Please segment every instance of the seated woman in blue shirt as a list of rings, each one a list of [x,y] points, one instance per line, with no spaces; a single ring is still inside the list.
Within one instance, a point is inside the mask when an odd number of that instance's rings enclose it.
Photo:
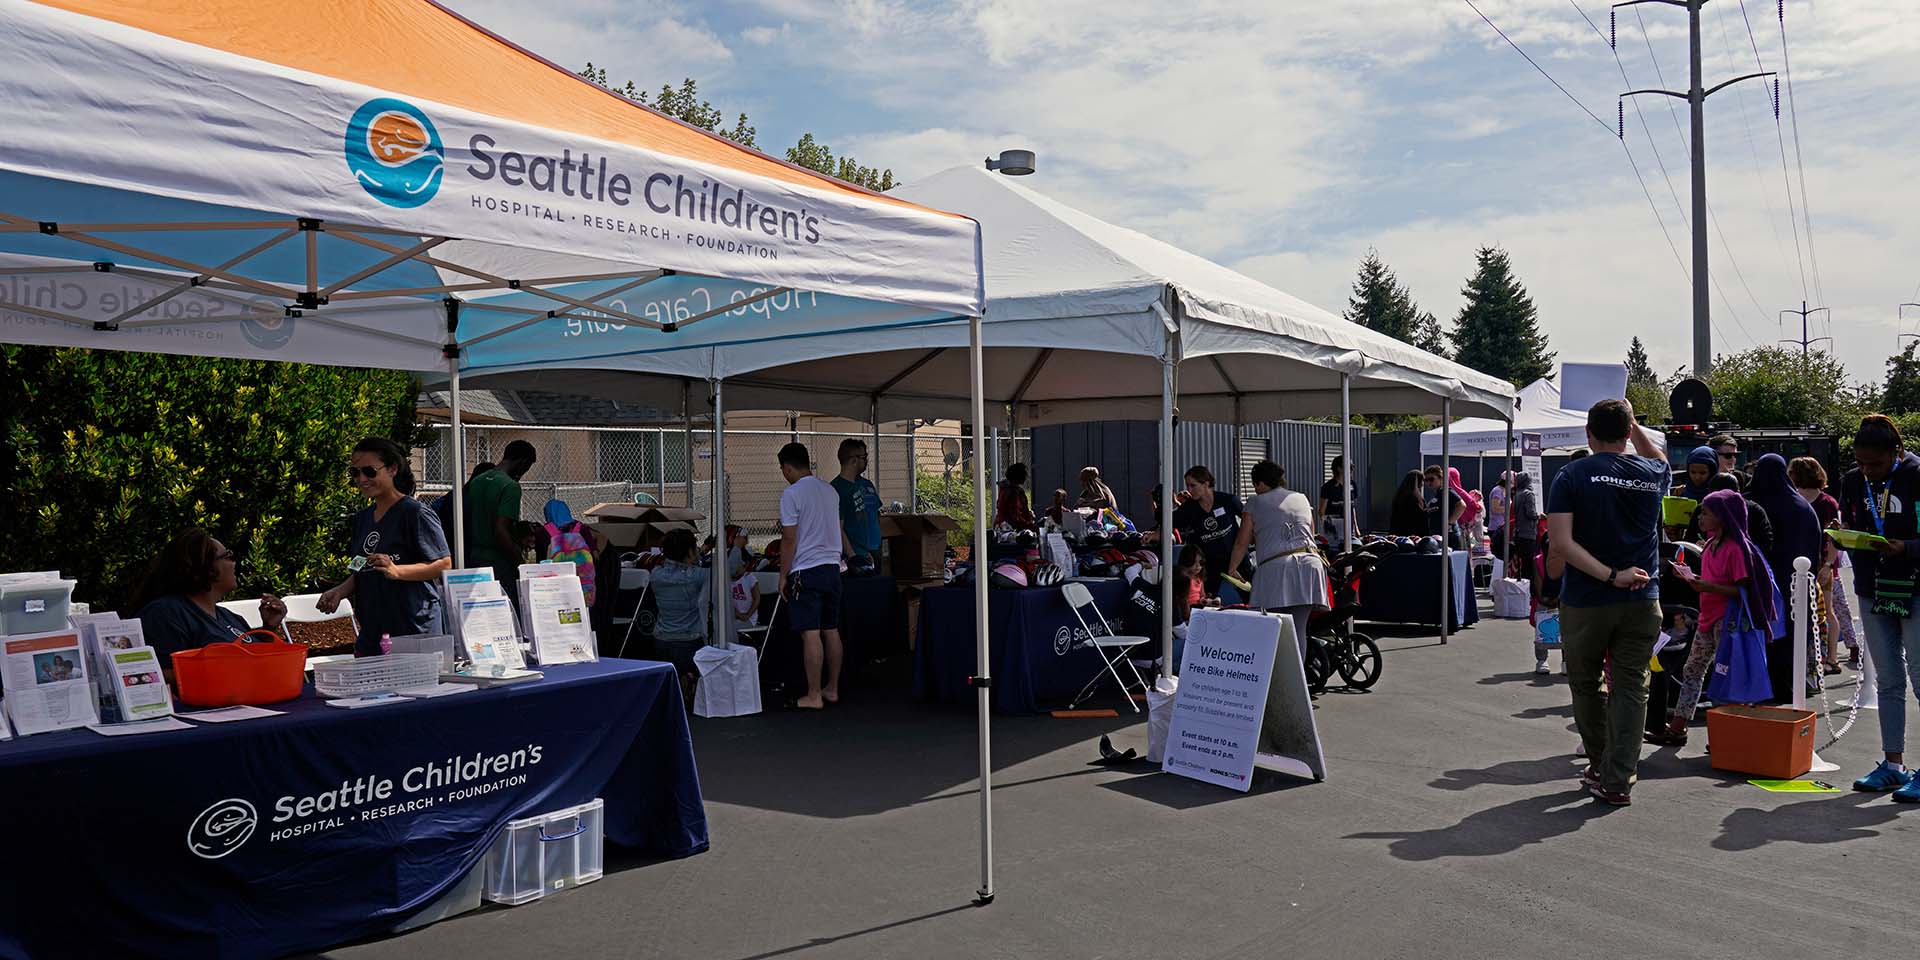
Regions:
[[[650,583],[658,610],[654,634],[656,655],[675,664],[683,675],[694,671],[693,655],[706,640],[712,571],[700,566],[695,536],[691,530],[677,529],[667,534],[662,545],[663,562],[652,571]]]
[[[253,628],[240,616],[216,605],[237,586],[235,554],[201,528],[191,527],[182,531],[157,555],[135,596],[134,608],[148,644],[153,647],[164,668],[171,668],[171,654],[219,642],[232,642]],[[260,613],[264,628],[278,632],[287,610],[283,602],[271,593],[260,596]]]

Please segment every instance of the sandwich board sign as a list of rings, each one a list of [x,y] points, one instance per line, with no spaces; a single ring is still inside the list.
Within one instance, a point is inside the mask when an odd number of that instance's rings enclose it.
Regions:
[[[1291,617],[1244,611],[1196,610],[1188,634],[1162,767],[1163,771],[1245,792],[1250,788],[1255,766],[1317,780],[1325,780],[1324,764]]]

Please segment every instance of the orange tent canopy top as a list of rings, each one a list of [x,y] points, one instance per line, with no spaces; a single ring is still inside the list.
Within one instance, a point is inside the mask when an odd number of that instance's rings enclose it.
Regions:
[[[43,4],[245,57],[461,107],[505,119],[606,140],[787,182],[917,209],[927,209],[780,161],[649,109],[591,83],[428,0],[304,0],[297,4],[234,0],[38,0]]]

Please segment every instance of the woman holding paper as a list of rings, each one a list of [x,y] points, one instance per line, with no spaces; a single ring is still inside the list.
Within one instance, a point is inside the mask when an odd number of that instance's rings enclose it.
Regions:
[[[237,565],[234,553],[198,526],[183,529],[156,555],[133,600],[147,643],[154,648],[163,667],[170,669],[172,653],[199,648],[211,643],[235,641],[252,628],[238,615],[217,605],[237,584]],[[286,605],[272,593],[260,596],[260,614],[264,628],[278,631],[286,613]]]
[[[432,584],[451,566],[451,556],[442,527],[432,511],[411,496],[416,484],[404,451],[389,439],[370,437],[355,445],[348,470],[349,478],[372,504],[358,513],[353,520],[351,576],[322,595],[315,606],[327,614],[337,609],[341,601],[351,598],[358,627],[355,656],[381,655],[381,637],[437,633],[441,622],[439,595]]]

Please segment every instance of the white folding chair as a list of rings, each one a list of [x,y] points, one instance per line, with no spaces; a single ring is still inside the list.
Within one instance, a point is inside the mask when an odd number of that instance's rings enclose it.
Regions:
[[[1131,688],[1117,670],[1117,664],[1126,664],[1143,694],[1149,686],[1127,655],[1132,648],[1152,642],[1148,637],[1115,635],[1083,583],[1069,581],[1061,585],[1062,594],[1088,639],[1076,646],[1093,648],[1101,657],[1103,665],[1068,706],[1074,709],[1091,696],[1104,675],[1112,675],[1134,713],[1140,712],[1139,704],[1131,697]],[[1091,609],[1100,628],[1095,630],[1083,613]]]
[[[260,610],[260,601],[257,599],[221,601],[217,603],[218,607],[238,615],[247,623],[250,628],[257,629],[263,627],[263,619]]]
[[[782,597],[776,593],[775,602],[765,624],[748,627],[736,627],[736,635],[743,637],[757,635],[761,637],[762,642],[758,652],[757,670],[762,672],[767,661],[772,637],[772,628],[777,619]]]
[[[650,588],[651,571],[641,568],[622,568],[619,589],[623,591],[639,588],[640,594],[630,617],[625,620],[627,628],[619,649],[615,654],[616,658],[622,658],[635,626],[639,620],[647,593]],[[616,625],[623,621],[616,617],[612,622]]]

